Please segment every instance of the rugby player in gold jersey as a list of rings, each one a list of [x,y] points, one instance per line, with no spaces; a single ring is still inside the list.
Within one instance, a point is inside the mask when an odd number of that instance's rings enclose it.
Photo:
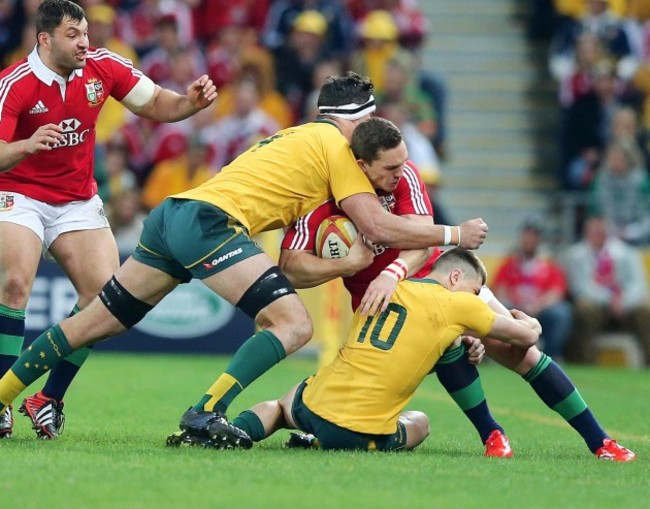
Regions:
[[[380,245],[409,249],[448,244],[474,249],[482,244],[487,234],[487,225],[480,217],[457,226],[421,224],[384,212],[369,180],[359,167],[348,143],[355,127],[370,117],[375,108],[372,82],[352,72],[343,76],[331,77],[321,89],[318,101],[320,116],[314,122],[282,130],[247,150],[208,182],[194,189],[168,198],[147,217],[137,250],[120,268],[86,309],[47,330],[24,352],[0,381],[0,413],[31,383],[73,351],[120,333],[137,323],[165,296],[179,284],[197,278],[216,293],[254,318],[260,330],[243,343],[224,372],[196,403],[182,415],[180,427],[187,441],[208,439],[215,448],[252,444],[246,433],[231,425],[224,416],[228,405],[244,388],[284,358],[308,342],[312,335],[312,323],[307,311],[291,284],[272,258],[263,252],[251,238],[257,233],[287,226],[332,196],[366,238]],[[390,145],[394,142],[390,131],[383,131],[379,122],[376,135]],[[398,177],[404,165],[397,165],[390,170]]]

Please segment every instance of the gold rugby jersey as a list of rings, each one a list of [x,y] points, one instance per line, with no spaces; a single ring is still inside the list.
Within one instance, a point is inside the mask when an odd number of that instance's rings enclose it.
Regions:
[[[337,203],[345,198],[358,193],[376,193],[365,175],[357,165],[349,144],[336,125],[327,121],[318,121],[282,130],[257,144],[239,156],[210,180],[193,189],[172,196],[176,198],[204,201],[215,205],[240,221],[249,231],[251,235],[289,225],[333,196]]]
[[[303,396],[304,403],[319,416],[342,427],[359,432],[374,434],[388,434],[396,432],[398,416],[418,387],[440,357],[459,335],[470,328],[483,336],[489,332],[496,317],[495,313],[477,296],[468,292],[451,292],[432,279],[411,279],[400,282],[386,312],[372,317],[362,317],[358,310],[354,315],[347,341],[339,351],[336,359],[309,378]]]

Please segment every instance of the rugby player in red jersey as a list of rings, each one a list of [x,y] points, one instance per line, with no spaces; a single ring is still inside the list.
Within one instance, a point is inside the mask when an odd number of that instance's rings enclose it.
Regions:
[[[112,96],[136,115],[161,122],[179,122],[211,104],[217,96],[216,88],[206,74],[189,85],[186,96],[161,88],[132,66],[130,61],[107,50],[89,46],[88,23],[82,8],[69,0],[45,0],[38,8],[36,20],[37,44],[28,56],[0,73],[0,375],[4,374],[20,354],[24,340],[25,310],[42,252],[46,249],[69,277],[78,294],[78,302],[73,312],[85,307],[99,292],[119,266],[118,250],[107,221],[93,176],[96,122],[107,97]],[[61,431],[63,420],[63,395],[90,351],[84,348],[72,354],[52,371],[42,391],[26,398],[20,410],[31,419],[38,438],[55,438]],[[13,419],[9,408],[0,418],[0,438],[12,436]]]

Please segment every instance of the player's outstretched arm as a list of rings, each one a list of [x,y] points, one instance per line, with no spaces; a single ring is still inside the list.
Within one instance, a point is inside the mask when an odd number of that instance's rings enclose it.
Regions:
[[[328,259],[317,257],[313,251],[285,249],[280,250],[279,266],[287,276],[295,288],[311,288],[340,277],[347,277],[355,274],[370,265],[374,258],[373,251],[364,245],[361,236],[357,236],[347,256],[336,259]]]
[[[362,234],[376,244],[388,247],[403,249],[420,249],[432,246],[455,245],[468,249],[477,249],[487,237],[488,225],[480,218],[473,219],[458,226],[450,226],[430,224],[426,225],[387,213],[381,206],[375,196],[369,193],[360,193],[348,197],[342,200],[340,206]]]
[[[541,326],[537,319],[533,318],[518,310],[512,310],[512,316],[506,316],[498,314],[487,336],[517,346],[528,348],[536,344],[541,333]]]
[[[59,125],[53,124],[47,124],[39,127],[30,138],[9,143],[0,140],[0,172],[4,172],[8,171],[27,157],[42,151],[48,151],[62,139],[62,129]]]
[[[156,86],[153,96],[145,106],[139,109],[131,111],[142,117],[161,122],[176,122],[182,120],[191,116],[200,110],[212,104],[217,97],[217,92],[216,87],[211,79],[206,75],[202,75],[189,86],[186,95],[182,95],[170,90]]]

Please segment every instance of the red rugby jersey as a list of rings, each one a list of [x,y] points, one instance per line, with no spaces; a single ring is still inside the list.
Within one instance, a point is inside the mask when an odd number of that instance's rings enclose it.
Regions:
[[[42,125],[52,123],[63,126],[63,141],[51,151],[45,151],[29,156],[7,172],[0,174],[0,191],[14,191],[47,203],[60,204],[91,198],[98,190],[93,175],[95,136],[95,127],[100,110],[109,95],[121,101],[141,79],[142,73],[133,67],[131,62],[105,49],[90,48],[87,55],[86,66],[73,72],[67,81],[45,66],[35,49],[26,58],[0,72],[0,139],[9,142],[27,139]]]
[[[382,206],[388,211],[396,215],[433,215],[432,207],[423,182],[417,169],[411,161],[407,161],[404,171],[404,175],[400,180],[394,192],[387,194],[378,193]],[[302,217],[288,229],[283,239],[281,247],[285,249],[315,251],[315,242],[317,229],[323,220],[332,215],[337,214],[345,215],[335,204],[333,200],[328,200],[312,212]],[[351,277],[343,278],[344,284],[350,293],[353,310],[357,308],[368,286],[379,274],[383,269],[398,257],[399,249],[375,246],[375,258],[371,265]],[[433,255],[413,277],[423,277],[429,273],[434,262],[441,252],[437,248]]]

